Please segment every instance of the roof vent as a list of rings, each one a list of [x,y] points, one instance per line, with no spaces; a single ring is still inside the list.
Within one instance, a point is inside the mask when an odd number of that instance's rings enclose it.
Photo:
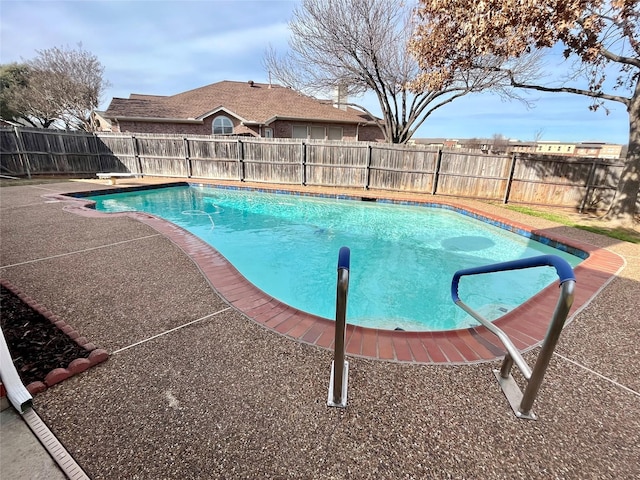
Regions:
[[[253,80],[249,80],[248,83],[250,87],[253,87],[254,86],[254,82]]]

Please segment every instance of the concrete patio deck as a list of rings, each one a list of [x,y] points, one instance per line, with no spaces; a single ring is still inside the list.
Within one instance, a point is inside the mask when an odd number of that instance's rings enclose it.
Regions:
[[[64,211],[65,203],[42,195],[107,188],[97,183],[64,182],[53,184],[0,189],[1,276],[77,329],[92,342],[111,353],[110,360],[35,396],[35,410],[92,479],[154,478],[640,478],[640,349],[638,345],[640,294],[640,247],[477,202],[463,201],[459,203],[618,253],[627,260],[624,269],[566,326],[534,408],[541,420],[532,422],[515,419],[490,370],[500,362],[465,365],[426,365],[350,357],[349,404],[346,410],[325,407],[332,352],[273,333],[230,306],[211,285],[204,274],[184,252],[156,230],[129,217],[91,218]],[[145,183],[148,179],[124,180],[121,186]],[[525,355],[531,364],[538,350],[534,349]]]

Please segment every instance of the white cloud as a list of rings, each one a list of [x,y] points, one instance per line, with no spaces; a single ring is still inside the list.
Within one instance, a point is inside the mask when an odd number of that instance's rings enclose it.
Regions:
[[[289,36],[289,32],[286,22],[268,25],[229,31],[207,35],[191,40],[189,44],[190,50],[197,53],[210,53],[215,55],[226,56],[259,52],[262,54],[267,45],[271,44],[277,47],[279,45],[285,45]]]

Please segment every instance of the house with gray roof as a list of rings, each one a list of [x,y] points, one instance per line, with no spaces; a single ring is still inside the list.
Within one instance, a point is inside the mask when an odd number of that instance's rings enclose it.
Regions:
[[[271,138],[290,138],[359,141],[383,141],[384,134],[373,118],[364,112],[351,107],[317,99],[288,88],[277,85],[248,82],[223,81],[171,96],[132,94],[127,98],[113,98],[107,110],[100,115],[110,124],[111,131],[118,132],[217,135],[238,135]]]

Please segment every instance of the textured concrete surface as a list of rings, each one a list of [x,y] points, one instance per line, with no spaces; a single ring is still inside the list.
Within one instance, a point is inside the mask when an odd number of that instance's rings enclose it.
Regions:
[[[14,409],[10,408],[0,412],[0,477],[9,480],[62,480],[66,477],[51,458],[46,450],[32,433],[28,426]]]
[[[345,410],[326,407],[331,352],[289,340],[263,328],[230,308],[219,298],[184,254],[153,230],[124,218],[86,219],[62,211],[63,203],[47,203],[33,187],[11,187],[0,190],[2,276],[51,309],[95,344],[112,352],[111,359],[36,396],[35,409],[91,478],[335,478],[374,479],[471,478],[640,478],[640,352],[637,344],[640,300],[640,247],[509,212],[498,206],[464,202],[536,226],[615,250],[627,259],[627,267],[565,329],[534,407],[541,419],[535,422],[516,420],[492,375],[493,363],[451,367],[414,365],[350,358],[349,404]],[[47,184],[48,190],[70,191],[88,189],[82,183]],[[196,321],[188,326],[154,337],[163,331]],[[536,349],[526,355],[530,365],[535,359]]]

